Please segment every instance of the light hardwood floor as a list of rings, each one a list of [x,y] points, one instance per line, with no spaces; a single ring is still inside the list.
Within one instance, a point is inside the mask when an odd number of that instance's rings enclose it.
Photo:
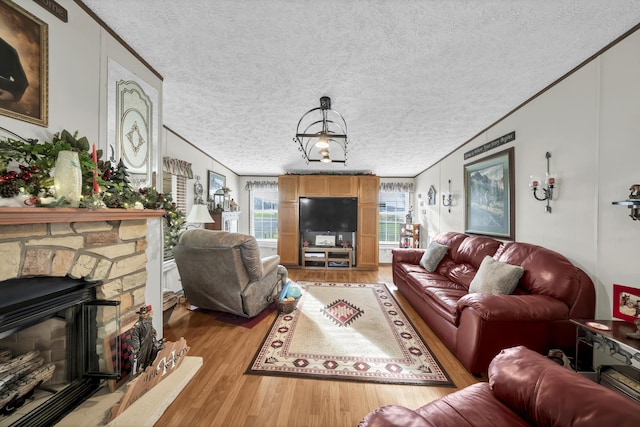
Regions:
[[[225,324],[206,314],[188,311],[185,305],[177,306],[164,330],[164,336],[171,341],[184,336],[190,348],[189,355],[203,357],[203,366],[157,422],[155,426],[254,426],[258,427],[277,426],[303,427],[310,426],[355,426],[370,411],[382,405],[397,404],[413,409],[444,395],[482,380],[470,374],[432,332],[392,284],[391,266],[385,265],[377,271],[336,271],[289,269],[289,276],[293,281],[305,280],[366,283],[383,282],[389,284],[394,295],[458,388],[380,384],[250,375],[244,373],[277,315],[275,311],[251,329]]]

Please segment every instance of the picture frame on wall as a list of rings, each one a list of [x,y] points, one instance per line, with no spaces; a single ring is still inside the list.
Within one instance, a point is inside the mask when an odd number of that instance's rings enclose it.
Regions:
[[[151,175],[151,151],[154,144],[152,132],[153,124],[153,103],[150,97],[137,82],[121,80],[116,82],[116,139],[118,156],[122,160],[130,174],[138,174],[146,177]]]
[[[214,195],[217,190],[221,188],[226,187],[226,176],[222,175],[209,170],[208,173],[208,201],[214,202]]]
[[[617,284],[613,284],[613,317],[633,323],[640,318],[640,289]]]
[[[46,127],[48,123],[48,25],[43,21],[14,3],[6,0],[0,0],[0,65],[0,114],[23,121]]]
[[[515,221],[514,154],[514,147],[464,165],[465,189],[465,233],[485,235],[510,240],[515,240]]]

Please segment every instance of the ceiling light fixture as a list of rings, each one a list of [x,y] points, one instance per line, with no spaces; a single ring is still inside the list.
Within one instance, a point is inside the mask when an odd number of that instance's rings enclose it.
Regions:
[[[340,113],[331,108],[331,98],[324,96],[320,98],[320,107],[314,108],[305,113],[299,121],[294,142],[298,143],[300,152],[308,165],[309,162],[338,163],[342,163],[346,165],[347,159],[347,147],[348,143],[346,122]],[[333,148],[332,152],[335,157],[331,159],[329,148]]]

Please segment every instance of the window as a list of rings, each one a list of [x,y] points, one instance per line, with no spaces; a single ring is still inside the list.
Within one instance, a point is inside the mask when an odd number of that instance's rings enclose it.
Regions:
[[[250,190],[251,205],[250,220],[250,234],[260,240],[276,240],[278,236],[278,190]]]
[[[170,174],[165,172],[163,175],[163,192],[171,195],[172,200],[176,205],[177,209],[186,215],[186,185],[187,177],[179,175]],[[164,256],[163,259],[165,261],[173,259],[173,246],[169,245],[169,240],[173,240],[171,236],[165,236]]]
[[[397,244],[400,240],[400,232],[401,224],[406,224],[406,216],[410,207],[408,192],[388,191],[380,191],[379,196],[380,205],[379,206],[379,234],[380,243],[392,243]]]
[[[187,179],[185,176],[173,175],[165,173],[163,175],[163,192],[171,194],[172,201],[176,203],[177,208],[186,215],[187,204],[186,201],[186,183]]]

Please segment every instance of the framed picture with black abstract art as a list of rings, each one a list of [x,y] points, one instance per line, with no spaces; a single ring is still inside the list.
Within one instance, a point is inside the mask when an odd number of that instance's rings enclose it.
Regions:
[[[486,235],[498,238],[511,240],[515,240],[514,171],[514,149],[510,148],[490,156],[475,161],[464,166],[465,184],[465,233]]]
[[[13,118],[43,126],[48,126],[48,25],[13,2],[5,0],[0,0],[0,114]]]

